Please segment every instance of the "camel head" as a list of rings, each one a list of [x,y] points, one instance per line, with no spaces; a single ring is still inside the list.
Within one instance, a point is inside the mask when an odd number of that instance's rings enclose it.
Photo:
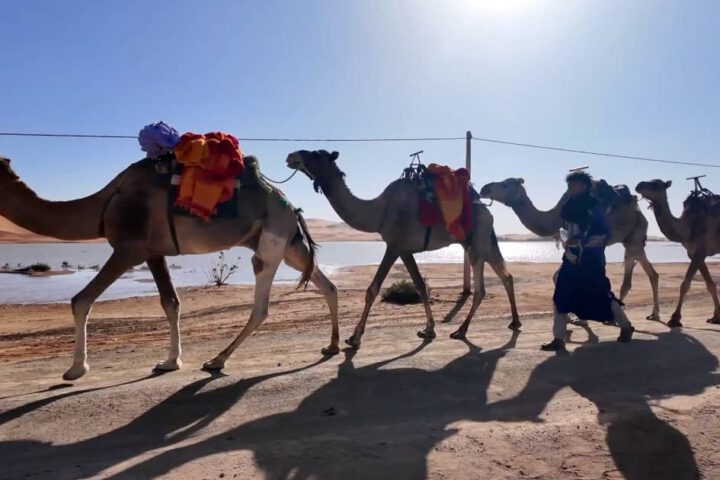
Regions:
[[[484,198],[489,198],[492,200],[497,201],[511,207],[521,201],[527,198],[527,194],[523,185],[525,180],[521,178],[509,178],[503,181],[489,183],[481,187],[480,196]]]
[[[10,165],[11,160],[0,155],[0,187],[15,181],[19,179],[19,177],[12,169]]]
[[[667,198],[667,190],[672,185],[672,181],[665,181],[657,179],[641,182],[636,186],[635,191],[643,197],[651,202],[654,202],[658,200]]]
[[[340,154],[336,151],[330,152],[323,150],[310,151],[304,150],[299,150],[288,155],[286,161],[289,168],[303,172],[306,175],[313,181],[316,193],[320,190],[327,191],[329,181],[345,175],[335,163]]]

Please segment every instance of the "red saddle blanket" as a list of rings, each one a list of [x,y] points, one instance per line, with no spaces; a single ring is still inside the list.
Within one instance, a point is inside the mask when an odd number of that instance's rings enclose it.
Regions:
[[[419,205],[420,221],[422,225],[431,226],[443,223],[450,234],[459,241],[464,241],[471,233],[473,226],[472,202],[469,185],[470,177],[468,170],[464,168],[453,170],[448,167],[435,164],[431,164],[426,168],[432,176],[432,186],[435,194],[434,201],[423,196],[419,196]]]

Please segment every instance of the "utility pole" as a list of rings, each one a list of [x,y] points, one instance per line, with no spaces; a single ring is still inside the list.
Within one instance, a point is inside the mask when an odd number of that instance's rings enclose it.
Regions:
[[[463,278],[463,294],[470,294],[471,290],[471,270],[469,260],[469,256],[466,251],[464,255]],[[471,131],[466,131],[466,168],[470,174],[470,178],[472,179],[471,170],[471,147],[472,135]]]

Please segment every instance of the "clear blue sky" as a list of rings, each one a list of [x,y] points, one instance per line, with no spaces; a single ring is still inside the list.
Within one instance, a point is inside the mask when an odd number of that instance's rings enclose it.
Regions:
[[[3,40],[0,49],[0,131],[134,134],[145,124],[162,119],[182,131],[224,130],[243,137],[463,136],[468,128],[477,136],[707,163],[720,163],[720,2],[699,0],[492,1],[359,0],[355,1],[106,1],[3,1],[0,16]],[[720,169],[661,165],[474,143],[473,181],[478,185],[512,176],[524,176],[528,191],[540,208],[550,208],[561,193],[567,168],[588,164],[593,175],[633,186],[640,180],[659,177],[676,181],[670,195],[676,211],[689,186],[684,177],[709,173],[707,185],[720,191]],[[14,159],[17,171],[41,196],[65,200],[94,192],[129,163],[142,157],[135,140],[75,140],[0,137],[0,153]],[[425,149],[424,161],[461,166],[464,162],[464,142],[377,144],[275,144],[244,142],[243,151],[260,157],[265,174],[281,179],[289,173],[283,162],[288,152],[301,148],[337,149],[351,189],[360,196],[372,197],[402,172],[412,151]],[[297,177],[282,189],[311,217],[337,219],[326,200],[312,191],[309,180]],[[499,233],[525,231],[509,208],[496,204],[492,208]],[[650,233],[659,233],[653,219]]]

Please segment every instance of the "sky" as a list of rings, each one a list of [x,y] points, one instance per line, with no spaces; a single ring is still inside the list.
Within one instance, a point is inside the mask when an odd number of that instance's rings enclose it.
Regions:
[[[353,137],[463,137],[468,130],[479,137],[692,162],[720,164],[720,3],[712,0],[575,0],[442,0],[169,1],[101,0],[71,2],[4,0],[0,15],[3,40],[0,46],[0,131],[134,135],[146,124],[162,119],[182,132],[226,131],[240,137],[342,138]],[[676,215],[691,185],[684,178],[706,173],[705,185],[720,192],[720,169],[649,163],[473,142],[472,179],[477,186],[511,177],[524,177],[526,189],[538,208],[550,209],[561,195],[568,168],[588,165],[593,176],[630,185],[655,177],[673,181],[669,199]],[[97,191],[127,165],[143,157],[136,140],[62,139],[0,137],[0,154],[13,159],[13,167],[40,196],[55,200],[76,198]],[[423,160],[459,167],[465,163],[465,141],[448,142],[348,143],[241,143],[244,153],[258,156],[264,174],[280,180],[290,173],[285,164],[287,153],[299,149],[336,149],[349,186],[358,197],[373,198],[407,166],[410,153],[424,149]],[[309,179],[297,176],[281,188],[310,217],[338,220],[327,200],[313,191]],[[496,203],[491,208],[498,234],[527,232],[509,208]],[[651,236],[660,232],[649,214]]]

